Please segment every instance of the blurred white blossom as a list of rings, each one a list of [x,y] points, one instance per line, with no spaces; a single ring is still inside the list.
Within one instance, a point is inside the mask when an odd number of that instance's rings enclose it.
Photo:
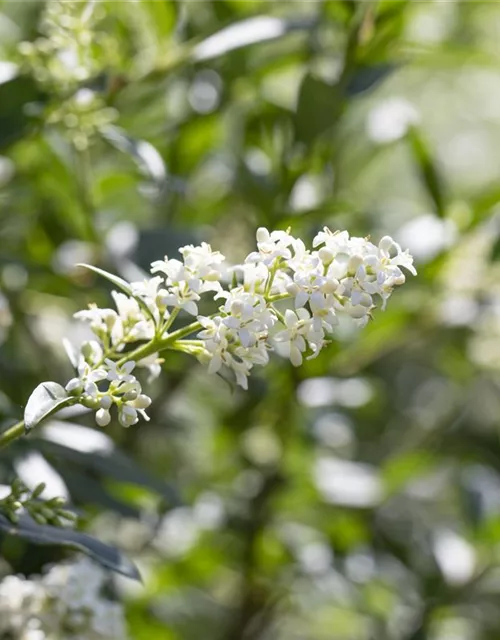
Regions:
[[[107,577],[106,572],[86,557],[70,563],[55,565],[45,574],[28,579],[12,575],[5,577],[0,583],[0,634],[8,634],[17,640],[126,640],[127,636],[123,607],[117,602],[110,600],[104,593]]]
[[[392,97],[384,100],[375,105],[369,113],[367,118],[366,127],[368,137],[374,142],[380,144],[386,144],[397,140],[403,137],[411,126],[418,124],[419,120],[419,116],[418,112],[414,106],[404,98]]]

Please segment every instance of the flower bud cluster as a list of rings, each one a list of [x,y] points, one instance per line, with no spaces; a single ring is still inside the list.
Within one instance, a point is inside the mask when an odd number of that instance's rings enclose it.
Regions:
[[[19,45],[19,51],[25,64],[32,72],[37,80],[51,90],[65,94],[75,89],[82,83],[98,75],[103,65],[102,59],[109,59],[110,53],[113,49],[113,45],[103,31],[96,31],[97,23],[103,18],[103,12],[100,3],[70,0],[49,0],[46,4],[40,20],[39,29],[42,35],[33,42],[25,41]]]
[[[20,576],[9,575],[0,582],[0,637],[11,637],[17,640],[99,640],[126,640],[127,636],[123,609],[122,605],[107,598],[104,594],[107,578],[106,572],[86,557],[75,562],[53,566],[44,576],[37,576],[27,579]]]
[[[118,59],[116,40],[97,27],[105,14],[103,4],[91,1],[57,0],[47,0],[39,26],[42,35],[33,42],[22,41],[18,48],[24,69],[30,72],[43,89],[55,98],[47,104],[47,123],[61,125],[66,135],[79,151],[86,149],[94,135],[104,127],[117,119],[118,113],[114,108],[108,107],[98,93],[83,86],[97,77],[102,71],[115,65]]]
[[[61,497],[55,497],[48,500],[41,499],[41,496],[45,489],[45,483],[40,483],[32,492],[17,478],[12,484],[10,488],[10,493],[4,498],[0,499],[0,512],[7,517],[14,523],[18,522],[20,513],[26,512],[39,524],[43,525],[47,524],[55,526],[62,526],[65,524],[74,522],[76,519],[76,514],[65,509],[65,499]]]
[[[68,394],[78,397],[81,404],[96,411],[95,419],[98,425],[102,427],[107,426],[111,420],[110,408],[114,405],[118,408],[118,420],[122,426],[128,427],[137,423],[140,415],[146,420],[150,420],[145,411],[152,401],[147,395],[143,394],[141,384],[132,373],[136,365],[135,361],[128,361],[121,365],[111,359],[105,358],[93,370],[82,354],[78,370],[78,376],[70,380],[65,387]],[[107,384],[105,390],[100,389],[98,384],[105,380]]]
[[[66,390],[82,404],[96,411],[96,422],[103,427],[111,421],[111,405],[117,405],[119,422],[125,426],[135,424],[151,402],[132,373],[135,365],[148,367],[153,377],[160,372],[158,351],[173,349],[190,353],[207,364],[209,373],[216,373],[226,368],[231,370],[238,385],[246,389],[253,366],[268,364],[270,350],[288,358],[295,367],[301,365],[303,360],[316,357],[331,338],[339,314],[349,315],[360,327],[366,325],[378,303],[384,308],[394,288],[406,282],[402,267],[415,274],[412,257],[387,235],[376,245],[365,238],[350,237],[346,231],[333,232],[326,228],[317,234],[310,249],[287,231],[272,231],[260,227],[257,232],[257,250],[249,254],[242,264],[231,268],[225,267],[225,257],[205,243],[200,246],[189,245],[179,249],[182,260],[170,258],[153,262],[151,269],[153,277],[142,282],[124,283],[130,295],[113,292],[116,309],[101,309],[94,305],[75,314],[77,318],[88,322],[97,339],[83,344],[77,362],[78,375],[66,385]],[[209,316],[199,315],[199,302],[205,293],[220,303],[217,312]],[[196,321],[172,332],[171,328],[178,315],[196,317]],[[147,348],[130,351],[132,343],[139,343]]]

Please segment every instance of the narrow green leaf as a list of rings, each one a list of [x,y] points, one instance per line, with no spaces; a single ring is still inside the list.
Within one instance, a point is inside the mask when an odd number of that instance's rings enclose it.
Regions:
[[[35,388],[28,400],[25,410],[24,417],[25,428],[28,432],[44,419],[61,409],[75,403],[76,399],[72,397],[68,397],[67,393],[63,387],[57,383],[53,382],[43,382]]]
[[[123,279],[100,268],[84,263],[79,263],[75,266],[79,266],[90,270],[106,279],[129,296],[135,299],[143,310],[156,326],[156,321],[152,312],[146,303],[141,297],[134,294],[129,283]]]
[[[21,515],[18,522],[14,524],[7,519],[4,515],[0,514],[0,530],[6,534],[39,545],[58,545],[81,551],[94,559],[103,566],[113,571],[136,580],[141,580],[137,567],[117,549],[98,540],[84,533],[65,528],[61,528],[48,525],[40,525],[35,522],[26,514]]]
[[[306,16],[288,20],[276,16],[258,15],[232,24],[222,29],[203,40],[196,45],[192,53],[192,59],[196,61],[203,61],[213,59],[238,49],[263,42],[274,40],[286,35],[291,31],[313,28],[317,19]]]
[[[426,141],[421,134],[416,128],[411,128],[408,134],[408,138],[420,177],[427,192],[434,205],[437,215],[444,217],[446,213],[446,204],[444,182],[440,170]]]
[[[167,170],[164,162],[160,154],[154,146],[147,141],[132,139],[126,132],[115,126],[108,126],[101,129],[101,134],[107,142],[120,151],[127,154],[131,157],[138,167],[140,172],[144,175],[159,189],[163,188],[167,179]]]

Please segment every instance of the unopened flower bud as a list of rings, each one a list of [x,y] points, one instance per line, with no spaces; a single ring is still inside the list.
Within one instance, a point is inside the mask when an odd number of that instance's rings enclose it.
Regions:
[[[98,426],[103,427],[107,426],[110,422],[111,420],[111,416],[109,411],[105,409],[99,409],[96,414],[95,418],[98,425]]]
[[[46,487],[46,484],[42,482],[33,490],[32,494],[32,498],[35,499],[39,497],[42,494]]]
[[[323,264],[327,265],[331,263],[333,259],[333,254],[331,250],[325,247],[322,247],[318,252],[319,257]]]
[[[97,398],[90,396],[86,396],[81,400],[81,404],[86,407],[94,410],[99,408],[100,404],[99,400]]]
[[[236,316],[241,314],[243,310],[243,305],[241,301],[236,300],[232,302],[231,307],[231,313]]]
[[[77,515],[74,513],[65,509],[60,509],[58,512],[58,516],[67,520],[73,522],[77,520]]]
[[[351,273],[355,273],[360,265],[363,263],[363,257],[360,255],[353,255],[349,258],[348,265],[348,271]]]
[[[35,512],[34,511],[31,515],[37,524],[41,525],[45,525],[47,524],[47,520],[44,516],[39,513]]]
[[[52,518],[54,514],[53,515],[53,510],[45,506],[44,506],[40,508],[39,512],[42,516],[48,520]]]
[[[106,326],[110,332],[112,330],[115,324],[117,316],[113,313],[108,313],[110,314],[106,314],[105,318],[104,318]]]
[[[385,236],[380,240],[379,245],[379,249],[383,252],[387,254],[389,254],[394,245],[394,240],[389,236]]]
[[[359,305],[355,305],[355,306],[347,308],[347,311],[350,316],[355,319],[359,319],[364,317],[368,312],[368,310],[365,306]]]
[[[204,281],[205,280],[210,282],[219,281],[221,276],[219,272],[214,270],[210,270],[204,277]]]
[[[336,292],[339,286],[339,281],[334,278],[328,280],[322,285],[321,290],[323,293],[328,294],[332,294]]]
[[[373,306],[373,300],[371,296],[370,295],[366,293],[362,293],[359,302],[359,304],[365,307],[369,308]]]
[[[48,501],[47,504],[53,507],[53,508],[57,508],[61,507],[65,504],[65,500],[66,499],[61,496],[57,496]]]
[[[258,243],[263,243],[267,241],[269,241],[270,235],[268,230],[264,227],[259,227],[257,230],[256,234],[256,238]]]
[[[133,404],[135,408],[140,409],[144,409],[148,408],[151,404],[152,401],[150,397],[144,394],[140,394],[135,400]]]

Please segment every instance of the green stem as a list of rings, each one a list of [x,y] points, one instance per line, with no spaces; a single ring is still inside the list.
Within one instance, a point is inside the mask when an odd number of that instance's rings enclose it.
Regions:
[[[21,420],[5,431],[0,434],[0,449],[7,447],[11,442],[15,440],[24,435],[25,431],[24,420]]]
[[[160,337],[164,335],[170,328],[178,315],[180,311],[181,310],[177,308],[173,309],[173,310],[165,324],[160,329],[157,335]]]
[[[281,293],[283,294],[278,294],[271,296],[267,297],[267,301],[272,303],[277,301],[287,299],[291,297],[291,295],[287,293]]]
[[[124,365],[127,362],[132,361],[137,362],[159,351],[159,341],[156,339],[154,339],[148,343],[142,345],[133,351],[126,354],[118,361],[117,365],[120,366]]]
[[[159,339],[155,338],[148,343],[142,345],[135,350],[125,355],[118,361],[118,365],[121,366],[131,360],[136,362],[145,358],[157,352],[170,348],[173,343],[190,334],[202,328],[201,323],[197,321],[172,333],[163,339]]]
[[[191,348],[203,345],[203,340],[189,340],[183,341],[182,339],[190,335],[203,328],[199,321],[196,321],[173,332],[163,339],[156,337],[149,342],[141,345],[136,349],[124,355],[117,363],[119,367],[130,361],[138,362],[151,355],[165,350],[174,349],[182,351],[182,343],[185,342],[185,346]],[[20,421],[0,435],[0,449],[5,447],[13,441],[24,435],[24,421]],[[268,302],[272,302],[283,299],[290,298],[290,294],[279,294],[277,295],[268,297]],[[284,322],[282,315],[275,308],[275,311],[282,322]],[[218,314],[213,314],[207,318],[212,318]]]

